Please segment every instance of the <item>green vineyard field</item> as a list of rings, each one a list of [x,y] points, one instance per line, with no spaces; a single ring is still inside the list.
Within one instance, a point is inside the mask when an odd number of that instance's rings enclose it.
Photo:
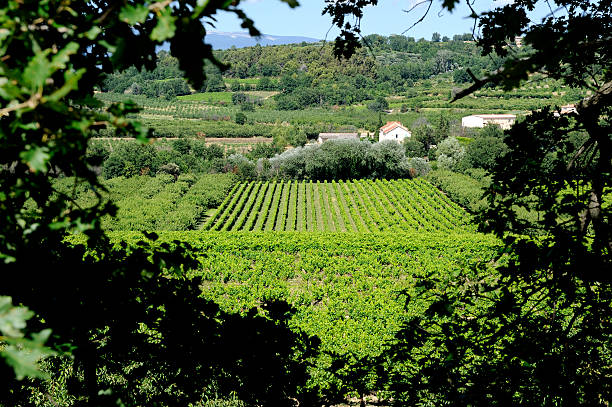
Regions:
[[[293,231],[316,232],[352,232],[361,233],[415,230],[427,232],[450,231],[473,231],[470,215],[459,206],[451,201],[431,184],[422,179],[410,180],[367,180],[330,182],[292,181],[267,182],[255,181],[241,184],[230,193],[204,225],[202,229],[221,231]]]
[[[148,176],[120,177],[102,181],[105,191],[100,191],[101,195],[100,199],[113,201],[117,207],[117,217],[106,216],[101,219],[102,227],[108,231],[119,231],[140,230],[154,231],[159,230],[176,231],[197,229],[205,222],[207,210],[216,208],[234,186],[236,179],[232,174],[211,174],[195,175],[187,174],[179,176],[176,181],[172,175],[162,173],[152,177]],[[84,209],[96,204],[98,198],[94,190],[70,177],[56,179],[53,186],[58,193],[68,194],[75,193],[75,203]],[[35,205],[32,199],[26,206],[28,210],[35,210]]]
[[[414,295],[417,281],[433,276],[452,285],[460,275],[482,272],[492,276],[502,243],[491,235],[465,232],[336,233],[300,233],[186,231],[188,232],[159,232],[157,243],[187,242],[197,255],[199,269],[188,271],[189,275],[202,278],[202,295],[218,304],[226,311],[243,313],[255,307],[260,308],[264,301],[285,300],[297,310],[291,322],[293,326],[320,338],[323,350],[333,352],[349,352],[359,357],[378,354],[386,342],[391,340],[403,321],[412,314],[423,312],[427,305],[405,308],[406,295]],[[110,237],[116,242],[134,243],[144,235],[136,232],[113,232]],[[482,264],[483,268],[477,269],[474,264]]]

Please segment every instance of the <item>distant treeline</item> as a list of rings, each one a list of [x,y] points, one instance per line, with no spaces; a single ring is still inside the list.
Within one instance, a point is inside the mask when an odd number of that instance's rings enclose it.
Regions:
[[[111,139],[93,139],[88,153],[92,162],[106,179],[120,176],[151,175],[166,172],[170,174],[232,172],[242,179],[299,179],[322,180],[370,178],[403,178],[423,175],[436,168],[462,172],[472,176],[477,173],[490,171],[507,151],[501,130],[496,126],[488,126],[483,129],[469,132],[459,128],[441,114],[433,125],[423,118],[413,123],[411,138],[400,144],[394,141],[376,142],[372,139],[335,141],[329,141],[322,144],[307,144],[306,134],[303,130],[289,126],[275,127],[273,131],[273,143],[255,144],[252,150],[244,154],[216,145],[208,145],[204,140],[191,138],[161,139],[153,144],[143,145],[131,140]],[[296,147],[285,151],[287,144]]]
[[[273,90],[281,92],[276,97],[277,109],[288,110],[320,105],[346,105],[393,94],[399,94],[412,88],[416,81],[427,79],[436,75],[452,72],[454,82],[463,83],[471,80],[465,69],[469,67],[476,75],[499,68],[503,63],[503,59],[495,55],[481,56],[479,48],[465,35],[458,35],[451,39],[434,37],[433,41],[397,35],[389,36],[371,35],[363,38],[367,44],[348,60],[339,60],[334,57],[331,44],[289,45],[265,47],[259,46],[218,51],[218,58],[231,66],[223,74],[211,66],[207,67],[207,80],[204,86],[194,91],[206,92],[253,90]],[[142,94],[152,97],[170,97],[186,94],[190,91],[178,67],[177,61],[166,52],[159,52],[157,69],[151,72],[139,71],[134,68],[108,76],[103,91],[123,93]],[[245,78],[259,78],[253,82],[241,83]]]

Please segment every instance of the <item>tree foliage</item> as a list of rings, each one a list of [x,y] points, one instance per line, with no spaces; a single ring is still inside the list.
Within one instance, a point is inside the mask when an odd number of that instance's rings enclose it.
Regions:
[[[478,18],[482,35],[478,42],[485,52],[508,57],[503,66],[456,95],[457,100],[488,84],[499,84],[508,90],[517,86],[532,73],[541,72],[570,86],[591,89],[592,95],[578,103],[577,114],[557,116],[549,108],[534,112],[507,132],[504,141],[508,151],[494,166],[492,181],[487,193],[488,204],[480,217],[481,228],[505,239],[509,258],[500,266],[498,277],[476,267],[471,273],[450,278],[431,275],[430,279],[419,284],[422,292],[411,300],[413,304],[426,304],[423,315],[410,319],[387,354],[393,366],[407,366],[392,374],[390,383],[397,401],[410,404],[497,405],[608,405],[612,397],[612,389],[605,380],[610,374],[611,359],[609,351],[612,328],[610,321],[612,250],[609,198],[612,169],[610,110],[612,94],[610,46],[610,2],[567,1],[561,0],[549,2],[564,9],[539,22],[531,22],[527,15],[539,1],[529,0],[513,3],[484,13]],[[336,42],[336,54],[348,56],[357,44],[358,26],[346,25],[346,18],[352,16],[360,19],[363,6],[376,4],[376,0],[329,3],[326,10],[342,28],[340,40]],[[526,55],[516,56],[507,44],[520,34],[531,49]],[[452,10],[457,1],[443,1],[443,7]],[[525,216],[526,210],[536,215]]]
[[[300,334],[290,334],[286,322],[289,309],[282,304],[270,310],[270,319],[248,315],[237,325],[199,297],[200,280],[184,275],[184,268],[196,265],[186,244],[155,243],[155,235],[131,248],[110,246],[100,228],[100,219],[116,209],[102,198],[102,186],[85,151],[93,130],[111,127],[119,134],[146,140],[147,130],[126,116],[138,111],[133,103],[114,103],[103,109],[90,97],[109,72],[156,67],[155,47],[166,41],[193,88],[226,89],[219,74],[205,84],[205,60],[223,69],[204,40],[207,24],[220,9],[235,13],[252,35],[258,32],[236,2],[179,0],[175,2],[33,1],[7,0],[0,13],[0,174],[0,260],[3,266],[3,291],[16,305],[25,304],[37,314],[26,327],[36,332],[52,327],[47,345],[59,351],[73,349],[69,390],[78,405],[172,405],[198,402],[204,385],[236,390],[251,404],[283,405],[293,398],[308,405],[309,395],[303,391],[305,357],[316,344]],[[508,242],[495,274],[487,266],[420,279],[410,301],[424,311],[408,319],[383,358],[366,361],[371,367],[389,366],[388,387],[399,404],[607,406],[612,399],[610,376],[612,234],[609,200],[612,178],[612,62],[610,56],[611,6],[609,1],[552,0],[565,12],[553,14],[541,22],[531,22],[527,16],[539,0],[522,0],[479,15],[482,36],[477,41],[486,54],[501,55],[499,69],[479,79],[471,75],[474,84],[456,94],[457,99],[493,83],[510,90],[537,71],[570,86],[588,89],[592,94],[577,105],[577,113],[557,117],[550,108],[537,111],[506,133],[507,155],[493,167],[487,209],[480,215],[482,229],[496,234]],[[327,1],[324,11],[341,30],[333,48],[336,56],[348,58],[360,44],[360,20],[365,6],[377,4],[377,0]],[[285,91],[278,100],[290,109],[322,102],[324,92],[307,88],[314,78],[286,71],[279,82]],[[317,174],[324,174],[333,162],[345,173],[361,164],[362,156],[350,156],[340,163],[335,153],[307,161],[305,153],[285,156],[282,164],[302,175],[308,165]],[[27,393],[13,375],[32,375],[30,360],[14,358],[13,371],[2,370],[2,404],[27,404]],[[54,189],[51,176],[74,175],[75,185],[86,182],[98,199],[92,207],[80,207],[70,195]],[[457,65],[452,54],[441,51],[433,54],[435,72],[447,72]],[[373,161],[402,157],[404,150],[384,145],[371,150]],[[250,342],[226,342],[243,353],[231,357],[223,345],[224,331],[235,341],[243,334]],[[408,66],[386,70],[390,84],[395,75],[409,79],[416,67]],[[66,232],[82,232],[90,248],[64,242]],[[508,43],[521,34],[529,47],[524,55],[516,55]],[[254,164],[235,156],[236,166],[255,172]],[[362,374],[353,377],[352,387],[363,393]],[[459,0],[442,0],[442,6],[451,11]],[[393,37],[388,46],[401,47],[403,39]],[[36,203],[37,213],[25,210],[30,199]],[[340,143],[321,147],[322,151],[341,149]],[[354,81],[354,90],[367,83],[367,78]],[[350,87],[337,100],[351,100]],[[32,338],[41,346],[46,335]],[[157,391],[142,391],[153,382]],[[425,145],[436,139],[427,132]],[[391,170],[410,170],[402,164]],[[537,214],[525,218],[523,210]]]
[[[252,315],[229,320],[204,301],[196,308],[200,290],[198,281],[183,275],[183,271],[194,264],[187,245],[154,245],[155,235],[131,248],[110,246],[99,225],[102,217],[116,213],[114,205],[103,198],[104,189],[93,168],[97,161],[85,153],[93,130],[113,127],[119,136],[129,135],[144,143],[148,132],[138,123],[126,117],[138,110],[133,103],[114,103],[104,109],[92,98],[95,86],[101,86],[106,74],[132,67],[154,69],[157,59],[155,48],[166,40],[186,77],[196,89],[204,85],[206,60],[223,68],[204,39],[206,22],[220,9],[235,13],[253,36],[259,33],[238,5],[220,1],[147,2],[9,1],[0,9],[0,106],[0,258],[3,274],[2,293],[10,295],[15,304],[26,304],[35,314],[26,328],[34,332],[50,327],[30,340],[20,340],[20,349],[29,349],[27,358],[12,348],[14,333],[6,323],[1,328],[10,346],[2,350],[16,373],[2,369],[1,405],[25,405],[32,393],[13,378],[38,375],[32,364],[44,355],[42,342],[63,354],[71,354],[68,391],[76,405],[167,405],[196,403],[207,386],[223,386],[222,377],[241,378],[242,382],[230,384],[231,392],[243,387],[245,401],[278,405],[298,396],[297,387],[303,380],[294,375],[305,365],[290,367],[294,349],[302,348],[281,321],[289,310],[281,304],[271,308],[269,320]],[[53,176],[72,176],[75,188],[84,182],[97,196],[92,206],[80,207],[71,194],[55,190]],[[246,351],[231,362],[223,348],[230,338],[250,338],[247,346],[233,345]],[[87,239],[87,253],[82,245],[65,242],[66,233],[82,233]],[[246,371],[258,372],[253,378],[280,376],[265,384],[246,381]],[[34,201],[36,212],[27,211],[29,201]],[[215,352],[213,343],[226,335]],[[140,161],[133,166],[137,169],[147,168]],[[259,353],[267,346],[274,354]],[[15,314],[24,308],[9,308]],[[263,365],[271,370],[261,375]],[[146,391],[154,383],[155,391]],[[284,1],[294,7],[295,1]]]

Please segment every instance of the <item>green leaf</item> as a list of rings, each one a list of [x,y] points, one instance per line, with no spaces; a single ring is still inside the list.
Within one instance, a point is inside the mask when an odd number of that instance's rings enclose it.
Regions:
[[[53,351],[43,346],[51,334],[51,330],[47,329],[32,335],[32,339],[25,339],[22,331],[26,326],[26,321],[32,317],[34,313],[25,307],[17,307],[13,305],[11,297],[4,296],[0,298],[0,333],[4,336],[3,341],[6,345],[0,349],[0,356],[4,358],[7,364],[12,367],[18,380],[28,377],[46,377],[45,373],[40,371],[38,367],[38,362],[41,358],[56,354]]]
[[[70,42],[62,49],[52,58],[51,63],[53,71],[60,69],[66,69],[66,63],[69,61],[70,55],[74,54],[78,51],[79,45],[75,42]]]
[[[47,99],[49,101],[58,101],[66,96],[69,92],[78,88],[78,82],[87,69],[83,68],[76,72],[66,71],[64,76],[65,78],[65,82],[63,86],[51,94]]]
[[[48,147],[43,147],[37,146],[21,152],[20,157],[23,160],[28,164],[30,168],[36,171],[46,171],[46,164],[50,157],[48,153]]]
[[[106,48],[111,54],[116,52],[117,47],[116,46],[111,44],[104,40],[102,40],[98,41],[98,43]]]
[[[22,337],[21,331],[26,325],[26,321],[33,316],[33,312],[24,307],[13,307],[11,297],[2,296],[4,297],[0,297],[0,333],[6,336],[15,337]]]
[[[52,63],[47,59],[47,55],[51,52],[50,48],[43,51],[37,51],[34,56],[30,61],[24,71],[22,77],[25,84],[34,90],[42,87],[47,79],[51,76],[52,70]]]
[[[45,356],[50,355],[42,347],[38,348],[34,347],[18,347],[13,345],[9,345],[3,350],[1,354],[5,359],[8,365],[12,367],[18,380],[21,380],[25,377],[46,377],[45,373],[39,370],[38,361]]]
[[[150,36],[152,40],[157,41],[163,41],[174,36],[176,29],[175,23],[176,17],[173,16],[169,8],[165,8],[158,17],[158,22],[156,26],[152,31]]]
[[[120,20],[125,22],[131,25],[138,23],[143,23],[146,19],[149,13],[149,10],[147,6],[140,4],[133,6],[129,4],[123,7],[119,15]]]
[[[101,28],[94,26],[88,31],[84,34],[87,39],[93,40],[102,32]]]
[[[0,77],[0,97],[6,100],[12,100],[17,98],[21,93],[20,89],[11,82],[8,78],[4,77]]]
[[[32,342],[39,345],[42,345],[47,341],[51,334],[51,329],[45,329],[37,333],[33,333],[32,336]]]

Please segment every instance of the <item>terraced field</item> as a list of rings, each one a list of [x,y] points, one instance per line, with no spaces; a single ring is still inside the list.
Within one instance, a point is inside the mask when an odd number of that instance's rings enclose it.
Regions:
[[[356,232],[363,233],[388,231],[399,232],[407,230],[437,232],[442,231],[473,231],[469,214],[424,179],[410,180],[371,180],[319,182],[306,181],[252,182],[237,184],[215,212],[202,227],[206,230],[233,231],[293,231],[316,232]]]

